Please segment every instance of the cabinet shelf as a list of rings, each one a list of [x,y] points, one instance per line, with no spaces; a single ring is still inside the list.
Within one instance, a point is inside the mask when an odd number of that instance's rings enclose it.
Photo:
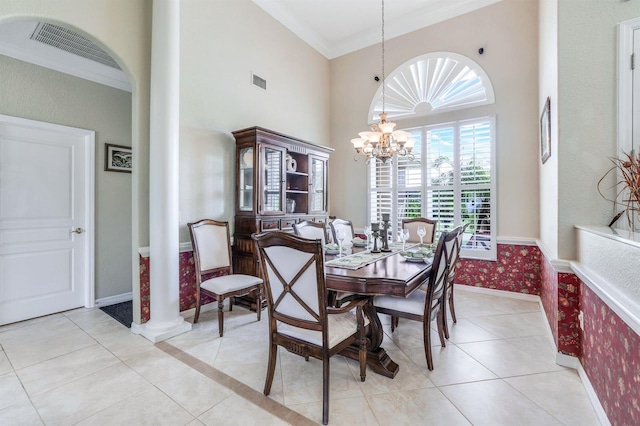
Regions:
[[[306,176],[304,177],[308,176],[308,173],[301,172],[297,172],[287,171],[287,175]]]
[[[286,193],[291,194],[308,194],[308,191],[298,190],[286,190]]]

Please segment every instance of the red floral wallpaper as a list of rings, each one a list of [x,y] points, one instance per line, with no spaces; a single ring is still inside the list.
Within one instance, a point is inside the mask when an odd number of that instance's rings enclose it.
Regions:
[[[611,423],[615,425],[640,425],[640,336],[633,330],[598,297],[594,292],[585,285],[580,282],[582,290],[579,301],[584,313],[584,327],[582,345],[581,363]]]
[[[456,273],[455,283],[479,287],[536,295],[540,295],[540,262],[541,252],[537,246],[533,246],[498,244],[497,251],[497,261],[492,261],[469,259],[461,259],[459,268]]]
[[[554,342],[558,343],[558,275],[549,261],[543,254],[541,257],[541,299],[545,314],[554,338]]]
[[[180,254],[179,263],[179,296],[180,312],[196,307],[196,279],[194,261],[192,252],[184,252]],[[140,277],[141,323],[147,322],[150,317],[150,283],[149,270],[150,258],[140,257]],[[203,304],[205,304],[216,300],[205,295],[203,295]],[[204,280],[215,276],[213,274],[203,277]],[[226,272],[223,271],[217,275],[222,275]]]
[[[579,326],[580,296],[581,282],[575,274],[569,273],[558,273],[558,285],[557,296],[558,300],[557,309],[558,314],[557,323],[557,348],[559,352],[564,354],[578,357],[581,352],[581,331]]]

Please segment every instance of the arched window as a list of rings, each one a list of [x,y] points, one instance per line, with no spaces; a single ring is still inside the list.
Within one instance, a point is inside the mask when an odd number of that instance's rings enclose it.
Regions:
[[[394,226],[392,232],[394,240],[403,218],[424,217],[438,220],[438,230],[450,230],[461,224],[468,224],[465,234],[462,255],[473,258],[496,259],[496,231],[495,116],[480,116],[461,121],[451,121],[408,128],[404,128],[416,142],[413,150],[414,158],[398,157],[389,162],[371,161],[368,168],[369,208],[371,222],[378,222],[383,213],[388,213]],[[462,55],[440,52],[420,56],[407,62],[391,73],[385,80],[385,110],[390,120],[437,114],[455,109],[469,108],[494,103],[494,93],[488,77],[479,65]],[[369,118],[374,123],[382,110],[381,87],[371,103]]]
[[[400,119],[434,114],[446,111],[473,107],[495,103],[494,91],[489,78],[482,68],[474,61],[462,55],[450,52],[436,52],[419,56],[404,63],[385,78],[385,111],[388,115],[388,120]],[[377,122],[382,109],[382,84],[374,96],[369,111],[369,123]]]

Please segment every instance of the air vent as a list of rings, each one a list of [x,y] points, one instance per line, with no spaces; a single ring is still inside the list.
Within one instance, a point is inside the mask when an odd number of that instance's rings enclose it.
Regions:
[[[55,25],[47,23],[39,23],[31,37],[31,39],[51,46],[82,57],[119,70],[121,69],[111,56],[95,44],[76,33],[65,28]]]
[[[252,83],[257,86],[265,90],[266,90],[266,80],[254,74],[252,74]]]

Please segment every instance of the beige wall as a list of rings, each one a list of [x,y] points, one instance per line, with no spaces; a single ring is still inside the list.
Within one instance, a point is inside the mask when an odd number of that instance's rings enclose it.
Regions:
[[[611,165],[607,158],[617,155],[616,135],[617,75],[616,65],[617,39],[617,23],[640,16],[640,6],[637,0],[625,2],[618,0],[558,1],[558,82],[559,92],[558,117],[559,139],[557,148],[558,160],[558,257],[565,259],[576,259],[575,225],[607,225],[614,214],[612,205],[599,196],[596,188],[598,181]]]
[[[322,145],[329,145],[329,61],[273,19],[250,0],[218,1],[196,0],[182,0],[181,6],[180,189],[180,241],[190,241],[185,223],[206,217],[234,222],[234,173],[235,143],[231,131],[257,125]],[[251,84],[251,71],[268,81],[266,91]]]
[[[538,160],[540,177],[539,181],[540,193],[540,239],[548,251],[548,255],[555,259],[558,255],[558,218],[559,214],[558,191],[558,134],[558,106],[559,102],[558,93],[558,18],[557,14],[558,0],[539,0],[539,80],[538,111],[542,110],[548,96],[551,100],[551,156],[544,165]]]
[[[104,142],[131,146],[131,93],[77,78],[69,75],[0,55],[0,114],[65,125],[95,131],[95,158],[95,294],[97,299],[132,292],[131,242],[131,174],[104,171]]]
[[[539,156],[538,133],[538,49],[537,0],[502,1],[502,2],[386,42],[385,65],[388,74],[407,60],[429,52],[448,51],[464,55],[479,63],[489,75],[495,91],[496,104],[433,116],[420,120],[398,121],[399,128],[421,123],[426,124],[489,115],[496,115],[497,135],[498,236],[537,238],[539,234],[538,169]],[[332,146],[336,151],[332,157],[330,202],[332,215],[353,219],[355,227],[362,227],[367,219],[365,161],[353,162],[353,148],[349,141],[367,128],[368,108],[378,86],[373,77],[380,74],[381,60],[380,46],[376,45],[333,60],[331,64],[331,102]],[[484,55],[478,54],[479,47],[485,47]]]
[[[114,58],[128,75],[133,89],[131,97],[131,141],[134,157],[134,170],[131,176],[132,186],[132,221],[130,243],[132,274],[131,279],[134,298],[139,294],[138,247],[148,245],[149,237],[149,166],[148,162],[149,142],[149,93],[151,14],[151,0],[60,0],[56,1],[42,0],[2,0],[0,11],[0,22],[15,19],[29,19],[44,20],[64,25],[85,36],[98,44]],[[134,303],[134,320],[139,317],[139,303]]]

